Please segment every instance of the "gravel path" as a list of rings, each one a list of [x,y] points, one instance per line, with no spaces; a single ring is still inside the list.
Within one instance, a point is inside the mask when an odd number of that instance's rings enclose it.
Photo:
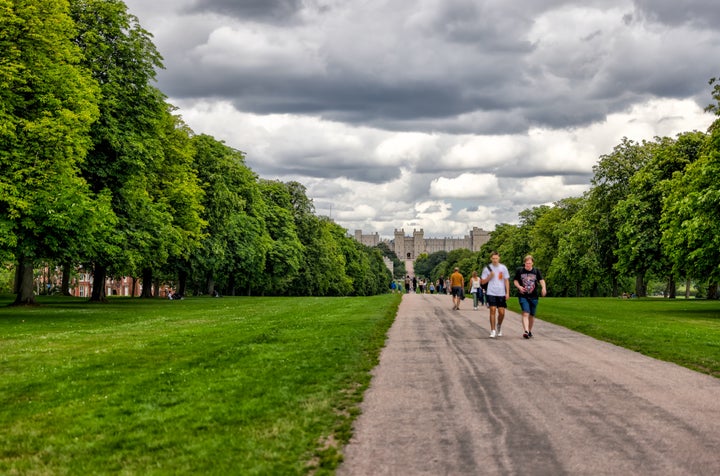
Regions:
[[[507,312],[502,337],[489,340],[488,310],[473,311],[471,300],[464,300],[462,310],[453,312],[450,296],[409,294],[404,297],[362,406],[351,442],[344,449],[345,461],[336,473],[340,475],[478,475],[483,474],[580,475],[720,475],[720,380],[608,344],[542,321],[536,322],[533,339],[523,340],[519,314]],[[542,299],[537,313],[542,317]]]

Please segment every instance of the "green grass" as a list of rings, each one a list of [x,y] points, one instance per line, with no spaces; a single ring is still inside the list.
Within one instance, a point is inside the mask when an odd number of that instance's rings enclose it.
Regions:
[[[643,299],[591,298],[541,298],[537,313],[538,318],[578,331],[582,333],[644,354],[659,359],[672,362],[720,378],[720,301],[648,298]],[[516,312],[520,311],[516,298],[510,298],[509,307]]]
[[[103,306],[71,298],[41,298],[39,308],[0,308],[0,474],[241,474],[246,475],[331,473],[341,458],[338,451],[349,438],[352,423],[399,303],[399,294],[365,298],[191,298],[182,301],[115,299]],[[12,300],[0,297],[0,307]]]

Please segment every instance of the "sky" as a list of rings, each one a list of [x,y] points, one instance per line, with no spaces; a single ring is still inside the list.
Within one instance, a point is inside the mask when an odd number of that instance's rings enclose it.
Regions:
[[[709,79],[720,75],[720,9],[713,0],[155,0],[125,0],[128,9],[152,35],[166,68],[158,72],[157,85],[194,133],[207,134],[246,154],[246,163],[260,178],[302,182],[319,215],[328,216],[351,233],[358,229],[392,239],[395,229],[424,230],[425,237],[463,237],[475,226],[491,231],[500,223],[518,223],[520,211],[582,194],[590,187],[593,166],[625,137],[638,142],[695,130],[706,131],[715,117],[703,111],[712,101]]]

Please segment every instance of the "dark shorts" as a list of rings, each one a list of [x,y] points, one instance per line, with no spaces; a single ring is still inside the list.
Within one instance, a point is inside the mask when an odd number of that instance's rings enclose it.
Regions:
[[[507,308],[507,304],[506,301],[505,296],[486,295],[487,301],[490,307],[505,308]]]
[[[463,292],[463,287],[461,286],[453,286],[451,289],[451,293],[453,297],[459,296],[457,297],[462,297],[464,293]]]
[[[538,298],[519,297],[519,303],[523,313],[527,313],[532,316],[535,316],[536,311],[538,303]]]

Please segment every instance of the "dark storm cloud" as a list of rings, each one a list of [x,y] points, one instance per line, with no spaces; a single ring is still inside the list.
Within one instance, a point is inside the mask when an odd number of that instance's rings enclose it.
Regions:
[[[378,184],[385,183],[399,177],[401,171],[396,167],[382,167],[378,166],[364,167],[360,165],[350,166],[335,165],[330,161],[326,161],[321,164],[314,164],[306,158],[302,160],[294,163],[288,162],[276,166],[265,164],[257,164],[252,161],[248,160],[248,165],[254,170],[261,170],[268,175],[290,175],[328,179],[347,178],[356,181],[361,182]]]
[[[302,0],[196,0],[184,10],[188,13],[206,13],[210,12],[246,21],[265,21],[275,23],[284,23],[293,19],[302,7]]]
[[[649,20],[673,26],[688,24],[698,27],[703,28],[717,29],[718,24],[720,24],[720,11],[717,0],[634,0],[634,3],[637,7]]]

